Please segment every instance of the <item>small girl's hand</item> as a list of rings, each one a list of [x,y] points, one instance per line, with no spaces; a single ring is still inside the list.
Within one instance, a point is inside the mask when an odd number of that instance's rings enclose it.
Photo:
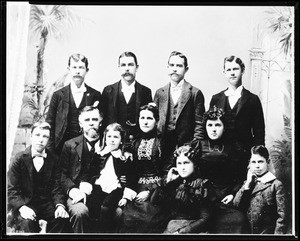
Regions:
[[[131,162],[133,160],[133,156],[132,153],[128,152],[124,152],[124,156],[127,161],[128,158]]]
[[[123,198],[119,201],[118,206],[121,207],[122,207],[126,205],[127,203],[127,199]]]

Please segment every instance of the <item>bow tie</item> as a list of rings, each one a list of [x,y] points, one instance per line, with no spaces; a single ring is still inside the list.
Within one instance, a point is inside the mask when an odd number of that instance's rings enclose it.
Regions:
[[[34,152],[32,155],[33,158],[38,157],[46,158],[47,157],[47,153],[43,152],[44,153]]]
[[[181,88],[181,86],[177,86],[179,85],[175,86],[171,86],[171,90],[172,92],[175,91],[179,91]]]

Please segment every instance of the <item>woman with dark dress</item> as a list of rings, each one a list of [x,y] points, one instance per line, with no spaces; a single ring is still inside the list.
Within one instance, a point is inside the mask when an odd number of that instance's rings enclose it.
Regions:
[[[139,122],[140,132],[136,139],[133,142],[132,147],[133,161],[131,165],[131,179],[135,179],[135,184],[134,189],[137,194],[133,201],[128,203],[124,209],[121,219],[121,224],[118,232],[131,233],[139,233],[148,232],[146,227],[153,213],[155,213],[158,207],[152,205],[148,205],[151,200],[152,194],[157,187],[160,186],[163,175],[163,166],[161,158],[161,142],[157,134],[156,128],[159,117],[157,106],[153,103],[148,103],[150,104],[140,107]]]
[[[209,192],[209,198],[214,204],[212,221],[209,233],[244,233],[246,225],[246,218],[244,214],[234,208],[232,204],[232,201],[236,193],[242,185],[246,172],[247,163],[244,163],[242,158],[244,154],[243,150],[236,141],[226,139],[226,124],[224,121],[224,114],[223,110],[215,106],[204,114],[204,124],[206,132],[206,138],[201,141],[201,156],[200,163],[201,177],[210,180],[212,185]]]
[[[161,208],[160,215],[157,215],[157,220],[153,219],[153,222],[160,220],[156,225],[156,232],[161,228],[166,227],[163,233],[168,234],[204,233],[206,233],[208,229],[208,223],[210,219],[211,208],[211,204],[207,197],[209,185],[209,180],[199,178],[199,148],[193,148],[188,143],[176,149],[174,153],[176,163],[176,167],[172,167],[169,171],[164,185],[160,188],[160,192],[156,191],[158,193],[157,198],[153,197],[153,202],[158,204]],[[155,230],[155,228],[152,223],[152,230]],[[162,216],[166,217],[163,220]]]

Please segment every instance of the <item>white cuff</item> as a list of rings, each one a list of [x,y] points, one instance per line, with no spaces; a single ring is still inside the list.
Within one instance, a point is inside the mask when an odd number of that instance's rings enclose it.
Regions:
[[[132,201],[137,195],[137,193],[131,189],[126,187],[125,188],[123,194],[123,198],[125,198],[129,200],[130,201]]]
[[[87,194],[88,195],[90,195],[93,189],[92,185],[90,183],[86,182],[81,182],[79,186],[79,190]]]

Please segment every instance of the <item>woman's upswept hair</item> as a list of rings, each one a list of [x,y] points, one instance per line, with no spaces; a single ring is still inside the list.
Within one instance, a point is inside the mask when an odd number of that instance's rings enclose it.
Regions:
[[[140,109],[140,113],[143,110],[148,110],[152,112],[154,117],[157,123],[159,120],[159,111],[156,104],[153,102],[151,102],[146,105],[141,106]]]
[[[206,112],[204,113],[203,118],[205,125],[208,119],[209,120],[216,120],[220,119],[223,123],[224,125],[224,117],[225,113],[222,108],[219,108],[214,105],[213,107]]]
[[[176,161],[178,157],[182,154],[186,156],[194,164],[196,172],[199,173],[199,163],[201,152],[199,147],[200,143],[201,142],[196,142],[192,143],[186,143],[175,150],[173,154],[173,166],[176,166]]]

